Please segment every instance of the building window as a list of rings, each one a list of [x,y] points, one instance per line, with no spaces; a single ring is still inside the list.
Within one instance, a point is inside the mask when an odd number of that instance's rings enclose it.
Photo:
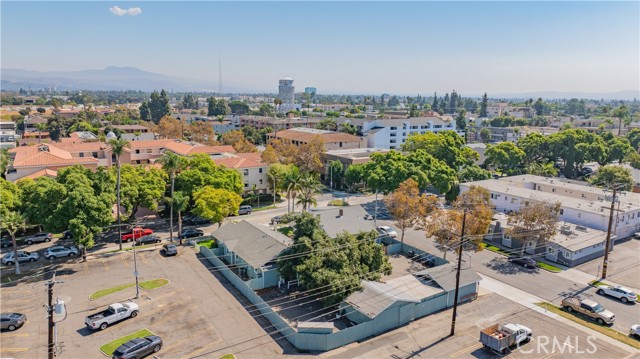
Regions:
[[[249,170],[248,169],[244,169],[243,172],[243,173],[245,176],[249,175]]]
[[[393,126],[394,127],[390,127],[390,130],[397,130],[397,127]]]
[[[395,139],[391,139],[390,142],[391,143],[396,143],[396,140]]]
[[[578,213],[578,218],[582,217],[581,216],[581,213]]]
[[[140,150],[138,149],[136,149],[135,152],[136,154],[140,154]]]
[[[341,141],[339,144],[340,149],[341,148],[343,147],[343,143]]]
[[[153,149],[147,149],[146,153],[149,154],[153,153],[152,150]]]
[[[392,132],[390,135],[390,137],[396,137],[397,135],[397,133],[396,132]]]
[[[556,192],[556,189],[554,188],[552,188],[552,192]]]
[[[249,187],[249,183],[247,182],[244,183],[244,188],[248,188]]]
[[[259,184],[263,184],[263,179],[259,179]]]
[[[83,158],[84,157],[84,153],[82,152],[80,152],[79,155],[80,158]]]
[[[98,152],[93,152],[92,154],[94,158],[98,158]]]
[[[259,173],[263,173],[263,168],[259,168]]]
[[[562,209],[560,209],[559,214],[562,215],[564,214],[564,210]]]

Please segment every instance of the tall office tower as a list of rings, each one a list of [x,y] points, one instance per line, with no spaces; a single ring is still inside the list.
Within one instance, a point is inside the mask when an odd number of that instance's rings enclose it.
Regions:
[[[295,87],[293,83],[295,80],[289,77],[284,78],[279,80],[279,93],[278,97],[282,102],[281,108],[286,109],[290,109],[294,107],[295,101]]]

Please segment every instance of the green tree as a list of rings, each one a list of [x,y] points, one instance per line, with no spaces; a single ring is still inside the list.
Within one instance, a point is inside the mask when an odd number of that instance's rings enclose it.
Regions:
[[[194,193],[205,186],[210,186],[218,189],[222,189],[239,194],[241,194],[244,187],[242,182],[240,173],[234,169],[228,169],[222,166],[217,166],[209,156],[205,154],[197,154],[188,157],[186,163],[181,171],[175,177],[175,188],[191,198],[194,199]]]
[[[163,154],[163,155],[158,161],[161,165],[163,169],[168,175],[170,179],[170,195],[172,200],[170,203],[170,240],[173,240],[173,198],[174,194],[175,184],[176,175],[185,167],[185,163],[184,159],[180,156],[172,152],[168,151]]]
[[[139,112],[141,120],[146,121],[150,121],[152,120],[150,106],[149,108],[149,104],[147,101],[143,101],[139,109]]]
[[[19,209],[20,205],[20,190],[18,186],[14,183],[6,180],[0,177],[0,217],[4,217],[8,212],[13,211]]]
[[[338,125],[336,121],[333,117],[329,117],[320,121],[316,126],[316,128],[324,130],[335,131],[339,130],[338,129]]]
[[[517,145],[525,154],[525,163],[530,164],[537,163],[549,159],[552,157],[550,149],[550,141],[548,137],[537,133],[530,133],[525,136],[517,140]]]
[[[239,115],[245,115],[249,114],[250,110],[250,108],[248,104],[244,102],[238,101],[232,101],[229,103],[229,107],[232,114]]]
[[[516,212],[512,213],[509,217],[508,221],[510,228],[505,232],[513,238],[522,241],[521,256],[523,256],[527,247],[537,248],[554,236],[557,231],[557,224],[559,219],[561,207],[560,202],[552,203],[530,199],[528,205],[522,207]]]
[[[10,158],[11,158],[9,154],[8,149],[4,148],[0,150],[0,177],[4,179],[6,178],[6,173],[10,162]]]
[[[345,173],[344,165],[338,160],[334,160],[329,163],[329,171],[331,188],[341,189]]]
[[[621,130],[623,125],[623,121],[625,121],[626,122],[629,117],[629,110],[624,104],[614,110],[614,117],[618,118],[618,136],[621,136]]]
[[[544,101],[541,99],[543,98],[538,98],[533,107],[536,113],[536,116],[543,116],[544,112]]]
[[[46,130],[47,128],[47,124],[43,123],[39,123],[35,125],[38,131],[39,139],[39,143],[43,142],[42,141],[42,132]]]
[[[258,113],[260,116],[273,116],[275,112],[274,107],[271,105],[267,103],[263,103],[259,108]]]
[[[485,165],[489,166],[493,166],[500,170],[503,175],[507,174],[508,175],[514,174],[520,171],[519,169],[522,165],[525,155],[524,151],[520,150],[513,142],[502,142],[494,146],[488,144],[485,154],[486,158]]]
[[[466,114],[466,110],[465,109],[461,109],[458,113],[455,120],[456,122],[456,127],[461,130],[466,130],[467,126]]]
[[[19,189],[21,206],[20,210],[24,215],[28,222],[32,224],[37,224],[49,230],[58,225],[56,222],[56,214],[58,206],[67,196],[67,191],[65,187],[52,178],[44,177],[40,177],[34,180],[32,179],[23,179],[17,182]],[[60,231],[67,229],[63,227]]]
[[[169,98],[167,93],[163,88],[160,93],[153,91],[151,95],[150,101],[148,105],[150,112],[151,119],[156,125],[164,117],[170,115],[171,109],[169,102]]]
[[[298,204],[303,206],[303,211],[307,211],[312,205],[317,207],[317,201],[314,195],[320,193],[323,187],[318,179],[316,174],[311,173],[307,172],[302,174],[299,182],[300,194],[297,203]]]
[[[481,139],[483,143],[489,143],[491,140],[492,135],[490,130],[487,128],[482,128],[479,133]]]
[[[121,204],[128,216],[128,221],[134,220],[135,214],[140,206],[152,210],[156,210],[158,206],[158,201],[162,200],[166,189],[166,178],[168,177],[163,170],[151,167],[134,166],[126,164],[122,166],[121,191],[124,198]]]
[[[627,133],[626,137],[629,141],[631,146],[637,151],[639,151],[640,149],[640,129],[636,128],[633,129]]]
[[[178,219],[178,233],[182,233],[182,218],[181,214],[186,211],[189,205],[190,198],[179,191],[174,193],[173,198],[167,197],[164,199],[165,203],[169,203],[172,208],[177,211]],[[179,236],[179,243],[182,244],[182,237]]]
[[[20,272],[18,257],[18,250],[16,242],[16,233],[20,230],[25,228],[25,218],[18,212],[13,211],[9,211],[1,214],[0,223],[0,228],[5,231],[9,234],[12,240],[13,256],[15,263],[15,273],[17,276]]]
[[[286,175],[284,181],[284,185],[286,189],[288,202],[288,213],[292,210],[295,211],[295,201],[297,194],[301,189],[301,183],[302,175],[299,170],[297,166],[293,165],[292,166],[289,171]],[[289,203],[291,202],[292,206]]]
[[[482,97],[482,100],[480,106],[480,108],[479,117],[484,118],[488,117],[487,111],[488,103],[488,97],[486,91]]]
[[[600,164],[602,165],[616,161],[619,164],[623,164],[630,154],[635,151],[631,145],[628,139],[623,137],[613,137],[611,140],[606,142],[606,148],[607,156],[605,162]]]
[[[197,110],[198,108],[198,102],[196,97],[192,94],[187,94],[183,96],[182,107],[186,109],[192,109]]]
[[[360,184],[364,182],[365,178],[365,168],[363,164],[353,164],[348,167],[345,172],[345,180],[348,187],[351,192],[354,185]]]
[[[430,215],[436,207],[437,196],[426,196],[426,194],[420,194],[417,182],[410,178],[400,184],[398,188],[384,198],[384,202],[389,212],[395,220],[395,224],[401,231],[401,243],[403,243],[406,229],[411,228],[420,220]]]
[[[210,186],[206,186],[194,193],[195,206],[193,212],[203,218],[208,219],[221,226],[223,219],[230,214],[237,214],[240,205],[242,201],[242,197],[236,193],[221,189],[214,188]]]
[[[549,161],[542,162],[530,162],[527,168],[527,173],[534,175],[546,177],[555,177],[558,175],[558,171],[555,167],[553,162]]]
[[[117,138],[109,141],[111,148],[112,153],[115,155],[116,159],[117,178],[116,187],[117,209],[118,233],[118,237],[119,249],[122,250],[122,244],[121,215],[120,211],[121,207],[120,199],[121,181],[121,165],[120,156],[124,153],[125,149],[130,147],[130,143],[126,140],[122,138]]]
[[[595,186],[609,190],[624,191],[628,191],[632,189],[634,184],[633,178],[629,169],[615,165],[601,166],[590,178],[589,182]]]

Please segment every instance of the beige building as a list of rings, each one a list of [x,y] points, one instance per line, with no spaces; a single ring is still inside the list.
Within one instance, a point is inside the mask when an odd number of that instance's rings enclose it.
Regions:
[[[280,140],[289,142],[297,146],[311,142],[314,138],[319,137],[323,142],[325,151],[344,149],[367,148],[367,139],[345,133],[330,131],[308,128],[295,128],[267,134],[268,140],[278,139]]]
[[[218,158],[213,158],[214,164],[235,169],[242,175],[243,189],[244,193],[247,193],[252,190],[254,184],[260,194],[271,193],[269,182],[267,174],[268,165],[261,160],[260,153],[237,153],[234,157]]]

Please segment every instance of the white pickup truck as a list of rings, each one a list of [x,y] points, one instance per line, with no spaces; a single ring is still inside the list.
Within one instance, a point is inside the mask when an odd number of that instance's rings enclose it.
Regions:
[[[137,316],[140,307],[135,303],[131,302],[127,302],[125,303],[116,303],[112,304],[104,311],[86,317],[85,322],[87,326],[93,330],[99,329],[102,330],[106,329],[111,324],[130,317],[133,318]]]

